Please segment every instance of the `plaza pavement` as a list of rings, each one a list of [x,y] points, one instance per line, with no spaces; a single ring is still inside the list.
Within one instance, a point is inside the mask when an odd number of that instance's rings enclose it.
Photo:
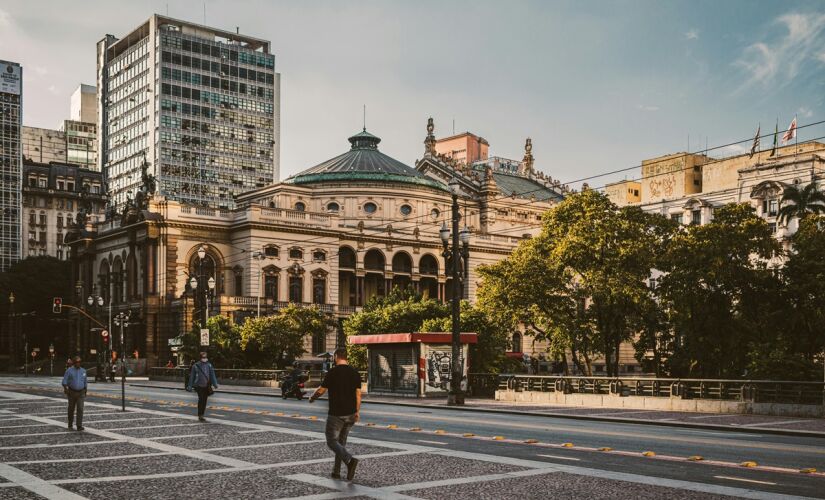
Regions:
[[[354,436],[350,439],[351,451],[362,460],[354,482],[329,479],[333,457],[324,444],[322,433],[292,426],[289,415],[265,412],[255,419],[210,418],[208,423],[199,423],[194,416],[172,411],[133,407],[122,413],[119,406],[105,403],[86,402],[85,432],[66,430],[65,399],[0,390],[0,498],[105,499],[187,498],[212,499],[291,498],[312,499],[355,498],[405,499],[410,498],[440,499],[451,498],[580,498],[691,499],[743,497],[748,498],[801,498],[753,490],[589,468],[570,465]]]

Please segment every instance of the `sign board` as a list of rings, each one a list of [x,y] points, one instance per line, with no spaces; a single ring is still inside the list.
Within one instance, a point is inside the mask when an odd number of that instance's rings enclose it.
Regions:
[[[207,328],[202,328],[200,331],[200,345],[203,346],[208,346],[209,344],[209,329]]]
[[[97,350],[95,349],[90,349],[90,354],[94,355],[97,354]]]
[[[0,92],[20,95],[21,93],[22,67],[1,62],[0,63]]]
[[[101,331],[101,335],[104,339],[108,337],[109,336],[109,332],[105,329]]]
[[[177,346],[182,346],[183,344],[182,340],[180,336],[168,339],[168,346],[172,347]]]

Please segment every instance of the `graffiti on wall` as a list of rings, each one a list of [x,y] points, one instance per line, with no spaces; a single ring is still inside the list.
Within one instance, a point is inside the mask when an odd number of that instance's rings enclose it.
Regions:
[[[451,346],[428,346],[424,358],[426,371],[425,386],[425,391],[429,392],[438,391],[449,391],[450,383],[452,376],[452,351]],[[465,351],[463,348],[460,355],[460,362],[463,367],[465,372],[462,381],[463,386],[466,382],[466,364],[464,358]]]

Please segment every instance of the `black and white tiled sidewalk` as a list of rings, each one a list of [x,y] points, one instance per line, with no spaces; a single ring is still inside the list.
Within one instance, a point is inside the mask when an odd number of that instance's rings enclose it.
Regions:
[[[354,482],[329,479],[333,456],[325,445],[322,433],[285,427],[270,419],[259,423],[212,417],[208,423],[198,423],[197,418],[166,411],[133,408],[124,413],[114,405],[86,402],[85,432],[67,431],[64,400],[0,390],[0,499],[119,499],[175,498],[222,499],[286,498],[315,499],[352,498],[407,499],[496,498],[721,498],[730,497],[783,498],[776,494],[505,457],[351,436],[349,450],[361,460]]]

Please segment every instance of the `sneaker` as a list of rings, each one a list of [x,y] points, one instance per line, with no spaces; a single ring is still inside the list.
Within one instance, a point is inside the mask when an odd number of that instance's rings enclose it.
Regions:
[[[199,416],[198,419],[201,422],[206,422],[206,420],[203,416]]]
[[[340,473],[341,472],[332,472],[330,475],[331,478],[336,480],[340,480],[342,479]]]
[[[68,429],[71,430],[72,430],[73,426],[73,424],[71,423],[68,424]]]
[[[84,431],[85,429],[84,427],[80,426],[78,426],[77,429],[79,431]]]
[[[351,480],[350,481],[354,478],[356,469],[359,462],[359,460],[353,457],[347,465],[347,480]]]

